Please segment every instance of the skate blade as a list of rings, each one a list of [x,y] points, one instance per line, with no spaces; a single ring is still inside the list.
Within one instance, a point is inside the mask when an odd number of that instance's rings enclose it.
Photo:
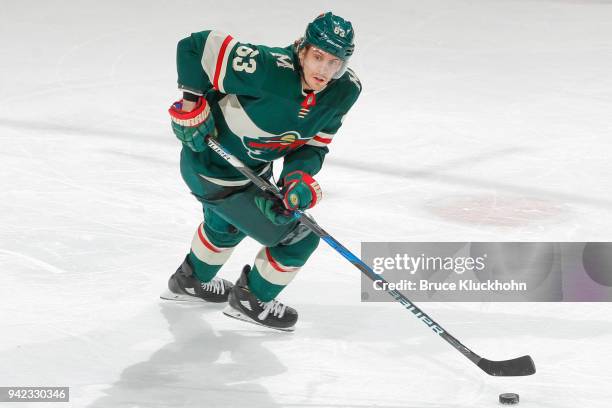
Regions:
[[[199,303],[210,303],[200,298],[183,294],[177,294],[167,290],[160,295],[160,299],[169,300],[182,302]]]
[[[246,322],[257,325],[263,327],[279,331],[288,332],[293,332],[295,329],[295,327],[283,328],[278,328],[270,326],[265,325],[254,320],[245,314],[244,314],[239,311],[228,305],[223,311],[223,314],[229,317]]]

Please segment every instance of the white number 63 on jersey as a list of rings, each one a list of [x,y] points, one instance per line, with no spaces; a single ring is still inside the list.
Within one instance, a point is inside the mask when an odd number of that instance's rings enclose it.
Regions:
[[[253,73],[256,69],[256,60],[253,58],[259,54],[259,50],[254,50],[246,46],[242,45],[235,50],[237,55],[232,62],[232,66],[235,71],[243,71],[247,73]],[[248,57],[247,61],[243,60]]]

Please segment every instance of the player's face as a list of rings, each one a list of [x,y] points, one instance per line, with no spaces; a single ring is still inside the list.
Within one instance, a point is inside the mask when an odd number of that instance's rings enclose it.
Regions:
[[[322,90],[329,82],[332,78],[342,67],[342,60],[326,52],[312,46],[304,49],[300,53],[300,60],[303,71],[303,79],[305,87],[317,91]]]

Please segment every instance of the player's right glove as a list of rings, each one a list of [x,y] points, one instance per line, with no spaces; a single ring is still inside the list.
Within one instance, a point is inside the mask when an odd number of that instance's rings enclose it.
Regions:
[[[196,152],[200,152],[204,150],[206,145],[204,138],[209,134],[213,132],[215,128],[213,115],[211,115],[210,108],[205,98],[200,97],[194,109],[189,112],[182,111],[183,100],[178,101],[173,103],[169,109],[169,113],[172,121],[171,125],[174,133],[178,139],[192,150]]]

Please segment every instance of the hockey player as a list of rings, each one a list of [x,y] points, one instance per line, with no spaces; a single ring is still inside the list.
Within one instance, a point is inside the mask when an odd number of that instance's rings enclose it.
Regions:
[[[317,247],[319,238],[290,216],[289,210],[311,208],[322,199],[321,189],[313,177],[321,168],[330,143],[340,127],[343,119],[360,94],[361,85],[355,74],[347,66],[354,49],[352,23],[329,12],[316,17],[307,27],[304,36],[291,46],[280,48],[242,43],[228,35],[215,31],[198,32],[180,41],[177,50],[178,85],[184,96],[169,108],[174,134],[182,141],[181,164],[182,177],[195,197],[203,204],[204,220],[195,233],[189,254],[169,281],[169,290],[161,298],[213,302],[229,302],[223,313],[229,316],[281,330],[293,330],[298,316],[296,310],[279,302],[276,297],[291,281]],[[207,146],[204,139],[209,134],[260,176],[271,179],[273,160],[283,157],[283,167],[278,183],[284,196],[283,202],[265,195],[236,170]],[[235,248],[246,235],[263,244],[252,265],[245,266],[235,285],[216,276]]]

